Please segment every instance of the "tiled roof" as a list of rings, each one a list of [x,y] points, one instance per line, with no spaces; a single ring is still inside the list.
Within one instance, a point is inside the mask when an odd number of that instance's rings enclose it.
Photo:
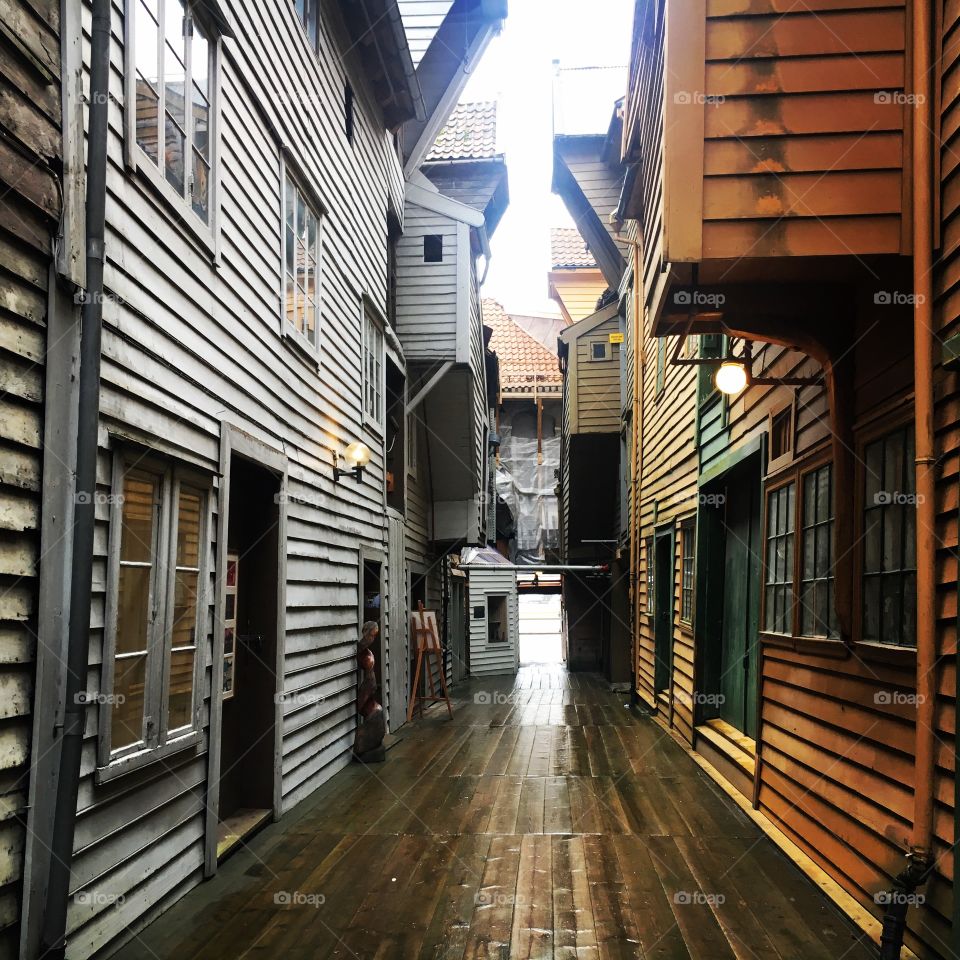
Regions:
[[[545,347],[519,326],[497,301],[485,298],[482,303],[483,311],[483,322],[493,330],[489,345],[496,353],[499,361],[501,388],[504,395],[531,392],[536,384],[541,392],[558,393],[563,378],[559,370],[557,355]]]
[[[439,135],[425,162],[448,160],[490,159],[497,156],[496,131],[497,103],[492,101],[459,103]]]
[[[597,264],[595,259],[588,249],[581,235],[576,229],[568,228],[552,227],[550,231],[551,251],[551,261],[553,269],[566,269],[582,267],[591,267],[596,268]]]

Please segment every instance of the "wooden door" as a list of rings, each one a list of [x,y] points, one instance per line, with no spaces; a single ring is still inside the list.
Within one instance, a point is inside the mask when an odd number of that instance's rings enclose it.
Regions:
[[[721,633],[720,692],[723,698],[720,707],[720,717],[750,737],[756,734],[756,696],[758,649],[760,556],[760,513],[759,478],[755,470],[740,469],[727,485],[726,520],[725,524],[723,613]]]
[[[407,607],[406,598],[407,578],[405,556],[405,531],[403,517],[391,512],[388,517],[388,560],[387,609],[388,615],[386,652],[388,679],[385,708],[387,713],[389,731],[393,732],[405,722],[409,690],[408,667],[409,656]]]
[[[655,662],[654,679],[655,691],[658,693],[669,688],[672,665],[672,644],[674,601],[674,539],[672,530],[656,535],[655,542],[654,572],[655,650]]]
[[[452,577],[450,581],[450,591],[448,617],[449,629],[449,640],[451,660],[452,680],[458,682],[466,679],[468,671],[468,649],[466,641],[465,581],[460,578]]]

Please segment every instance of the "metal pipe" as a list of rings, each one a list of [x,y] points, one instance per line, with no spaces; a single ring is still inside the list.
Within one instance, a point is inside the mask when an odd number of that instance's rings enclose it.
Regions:
[[[89,122],[86,200],[86,289],[81,314],[76,480],[74,506],[70,607],[64,701],[64,718],[61,736],[59,773],[50,850],[50,866],[40,937],[40,957],[62,959],[66,950],[66,926],[86,702],[85,691],[88,666],[94,537],[96,472],[99,411],[109,91],[111,0],[93,0],[92,13]]]
[[[917,699],[914,820],[911,842],[913,861],[925,864],[932,860],[933,808],[935,764],[935,739],[934,730],[937,684],[936,619],[935,458],[933,412],[933,324],[932,133],[933,129],[931,75],[932,5],[915,0],[913,4],[912,58],[915,104],[913,111],[913,252],[915,423],[917,516],[916,521],[917,609]]]
[[[609,565],[604,564],[596,565],[569,565],[559,564],[531,566],[533,565],[478,563],[461,563],[458,569],[482,569],[504,571],[508,570],[528,573],[532,575],[545,572],[558,572],[581,571],[604,573],[609,573]]]

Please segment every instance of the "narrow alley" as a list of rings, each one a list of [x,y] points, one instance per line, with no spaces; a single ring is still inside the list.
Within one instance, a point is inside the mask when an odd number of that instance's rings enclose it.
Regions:
[[[474,680],[459,687],[452,723],[441,706],[403,729],[385,764],[345,768],[281,823],[270,825],[222,866],[216,879],[175,905],[116,955],[127,960],[152,960],[157,957],[396,957],[637,958],[859,960],[871,956],[866,939],[705,776],[661,727],[633,713],[595,677],[540,666],[522,668],[516,678]]]

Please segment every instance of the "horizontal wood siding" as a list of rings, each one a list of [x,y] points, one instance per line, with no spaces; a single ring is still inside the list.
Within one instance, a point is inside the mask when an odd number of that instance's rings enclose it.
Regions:
[[[17,957],[27,816],[40,553],[40,516],[43,461],[44,381],[47,340],[48,277],[52,240],[61,211],[58,179],[61,157],[59,6],[14,0],[4,11],[5,28],[0,34],[0,75],[4,90],[0,126],[0,181],[4,212],[0,226],[0,519],[0,811],[0,959]]]
[[[607,284],[599,270],[591,268],[572,269],[551,271],[550,276],[551,295],[559,303],[568,322],[576,322],[594,313],[597,308],[597,301],[607,288]]]
[[[574,345],[577,353],[576,375],[576,396],[577,412],[576,423],[571,425],[572,433],[614,433],[620,430],[620,356],[609,341],[609,334],[619,332],[619,318],[615,315],[589,332],[577,338]],[[592,350],[595,343],[606,344],[607,360],[592,360]]]
[[[428,359],[455,360],[457,356],[458,264],[458,222],[408,201],[405,208],[404,233],[397,245],[398,280],[397,287],[397,332],[408,360]],[[428,263],[424,261],[424,236],[433,235],[442,237],[442,263]]]
[[[470,567],[468,573],[468,617],[470,652],[470,671],[472,676],[511,674],[517,670],[519,623],[519,612],[515,573],[511,570],[503,571],[492,568]],[[486,614],[487,596],[501,594],[507,596],[508,618],[508,643],[488,643]],[[481,619],[473,615],[476,607],[483,607],[484,615]]]
[[[253,4],[227,1],[224,5],[234,36],[224,46],[220,102],[220,263],[217,267],[180,224],[180,215],[158,199],[143,177],[123,166],[122,111],[112,107],[109,150],[100,475],[102,493],[109,493],[111,452],[120,436],[133,436],[217,473],[223,419],[287,458],[283,691],[301,694],[283,705],[280,768],[283,811],[288,810],[348,761],[355,722],[355,647],[358,628],[358,545],[385,551],[382,438],[361,416],[361,293],[385,310],[387,204],[403,187],[394,145],[365,92],[365,78],[351,69],[349,78],[358,92],[354,143],[348,145],[343,126],[343,90],[348,76],[336,25],[324,18],[319,55],[310,48],[292,5],[284,0]],[[121,899],[72,905],[69,921],[72,956],[88,957],[116,937],[127,937],[201,877],[213,646],[212,609],[199,648],[206,665],[203,695],[204,740],[196,754],[182,755],[167,768],[150,767],[101,787],[95,784],[96,715],[88,715],[77,822],[74,889],[103,891]],[[280,318],[281,142],[324,207],[320,353],[304,349],[286,333]],[[91,648],[91,690],[99,687],[107,571],[107,514],[98,507]],[[334,483],[330,450],[363,439],[373,453],[362,484]],[[111,90],[122,103],[123,25],[120,9],[114,8]],[[205,547],[213,579],[214,526]],[[220,489],[213,483],[212,512],[220,509]]]

